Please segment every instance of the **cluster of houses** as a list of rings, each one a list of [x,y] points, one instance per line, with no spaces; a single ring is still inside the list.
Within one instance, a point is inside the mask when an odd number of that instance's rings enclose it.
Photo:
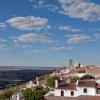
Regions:
[[[56,100],[75,100],[73,99],[78,100],[100,100],[100,67],[96,67],[87,66],[83,67],[78,67],[68,68],[60,70],[60,72],[55,72],[52,74],[51,75],[51,76],[56,75],[60,76],[60,79],[62,80],[56,80],[55,82],[55,86],[54,90],[49,91],[45,96],[46,98],[46,100],[50,100],[50,98],[53,100],[53,99]],[[68,77],[79,77],[79,78],[85,75],[87,75],[87,74],[92,76],[96,78],[95,79],[87,80],[77,80],[77,82],[75,83],[70,83],[70,81],[68,81]],[[87,97],[88,98],[87,96],[89,96],[89,98],[93,97],[92,99],[83,99],[79,97],[85,97],[83,98]],[[66,97],[65,99],[63,98]],[[53,98],[51,98],[52,96]]]
[[[53,91],[49,91],[45,96],[57,96],[72,97],[76,97],[82,95],[87,95],[96,96],[100,96],[100,84],[98,83],[94,80],[84,80],[78,81],[75,83],[68,83],[62,80],[60,81],[56,80],[55,83],[55,87]]]
[[[88,100],[86,99],[76,99],[75,98],[82,96],[88,96],[92,97],[92,96],[97,98],[98,96],[100,99],[99,95],[100,97],[100,67],[96,67],[86,66],[84,67],[76,66],[74,67],[64,68],[60,70],[53,72],[50,76],[50,77],[55,76],[57,76],[61,79],[59,80],[55,80],[55,87],[52,89],[44,96],[46,100],[65,100],[67,99],[62,99],[64,97],[68,97],[69,99],[68,100]],[[24,85],[25,86],[20,88],[26,89],[27,88],[31,88],[35,87],[39,85],[42,85],[44,88],[47,87],[46,82],[45,80],[41,81],[40,82],[38,78],[36,78],[36,83],[35,83],[32,81],[29,82]],[[87,74],[91,75],[96,78],[95,79],[89,80],[76,80],[78,81],[74,83],[70,83],[69,78],[70,77],[79,77],[79,78]],[[12,95],[12,99],[10,100],[24,100],[23,94],[20,92],[17,93]],[[100,100],[98,99],[92,99],[95,100]],[[56,98],[57,99],[54,99],[52,99],[54,98],[57,97]],[[72,98],[73,97],[74,99],[70,99],[70,98]],[[60,99],[58,99],[57,98],[62,98]],[[52,97],[54,97],[52,98],[50,98]],[[92,100],[91,98],[90,100]]]

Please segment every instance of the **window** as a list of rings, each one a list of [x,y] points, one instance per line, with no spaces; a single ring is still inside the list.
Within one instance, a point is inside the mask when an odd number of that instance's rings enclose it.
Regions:
[[[87,88],[84,88],[83,92],[86,93],[87,93]]]
[[[100,89],[97,89],[97,94],[100,94]]]
[[[71,96],[74,96],[74,91],[71,91]]]
[[[61,91],[61,96],[64,96],[64,91]]]

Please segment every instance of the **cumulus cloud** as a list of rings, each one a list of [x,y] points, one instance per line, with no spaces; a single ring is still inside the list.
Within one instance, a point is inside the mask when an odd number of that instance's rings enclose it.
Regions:
[[[33,5],[34,8],[39,9],[44,7],[45,1],[43,0],[38,0],[37,3],[38,4]]]
[[[67,43],[76,44],[87,42],[94,41],[95,39],[95,37],[89,35],[81,34],[76,34],[72,35],[67,35],[66,37],[68,38]]]
[[[51,51],[58,52],[65,51],[67,51],[65,52],[71,51],[75,49],[72,47],[66,47],[60,46],[62,47],[53,47],[48,49]]]
[[[100,34],[94,34],[95,37],[98,41],[100,38]]]
[[[48,10],[53,12],[57,12],[58,9],[59,11],[59,7],[57,5],[53,4],[49,4],[47,3],[43,0],[37,0],[36,4],[35,4],[32,6],[36,9],[40,9],[44,8]]]
[[[8,20],[7,19],[7,23],[8,23],[12,26],[21,30],[40,30],[45,27],[48,23],[48,19],[46,18],[36,17],[32,16],[28,16],[26,17],[14,17]]]
[[[59,28],[61,30],[73,32],[81,32],[83,30],[74,28],[71,26],[60,25]]]
[[[4,50],[5,49],[5,45],[7,41],[8,40],[0,38],[0,51]]]
[[[23,34],[19,36],[15,39],[14,38],[14,42],[18,43],[16,42],[29,43],[41,43],[45,44],[48,43],[52,43],[54,41],[48,37],[44,35],[41,35],[33,33],[26,33],[28,34]]]
[[[0,43],[4,43],[8,41],[5,39],[0,38]]]
[[[75,18],[81,19],[87,21],[99,21],[100,19],[100,5],[89,1],[90,0],[58,0],[59,4],[60,3],[62,11],[61,9],[59,12],[60,14],[64,14],[70,17]]]
[[[0,29],[3,29],[7,27],[6,23],[0,23]]]

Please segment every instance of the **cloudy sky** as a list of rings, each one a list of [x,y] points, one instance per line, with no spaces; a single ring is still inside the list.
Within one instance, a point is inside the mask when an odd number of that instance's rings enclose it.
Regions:
[[[83,64],[96,64],[96,65],[100,64],[100,1],[98,0],[0,0],[0,54],[0,65],[5,65],[32,66],[60,66],[65,65],[67,64],[69,59],[72,59],[76,61],[80,61]]]

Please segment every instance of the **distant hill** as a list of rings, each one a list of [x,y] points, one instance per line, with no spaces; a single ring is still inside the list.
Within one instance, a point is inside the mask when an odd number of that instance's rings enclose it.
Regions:
[[[0,66],[0,70],[25,70],[29,69],[40,70],[57,70],[61,68],[62,67],[44,67],[32,66]]]

